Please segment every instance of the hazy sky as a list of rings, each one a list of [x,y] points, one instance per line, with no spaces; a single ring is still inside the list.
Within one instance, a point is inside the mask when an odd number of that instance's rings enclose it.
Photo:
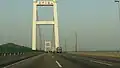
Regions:
[[[81,50],[95,50],[116,49],[120,49],[120,24],[118,16],[118,7],[116,3],[114,3],[114,0],[59,0],[58,5],[59,24],[60,34],[60,41],[63,47],[65,38],[67,41],[67,49],[70,50],[74,50],[75,40],[75,36],[74,32],[77,32],[78,36],[78,49]],[[6,43],[9,42],[13,42],[18,44],[25,45],[30,47],[31,45],[31,39],[32,13],[32,0],[1,0],[0,3],[0,44]],[[43,7],[39,9],[40,11],[39,16],[40,19],[44,19],[48,20],[52,19],[52,8],[43,8]],[[45,39],[51,39],[52,34],[50,31],[52,30],[51,26],[42,26],[42,32],[45,32],[44,33]],[[43,37],[43,33],[42,34]]]

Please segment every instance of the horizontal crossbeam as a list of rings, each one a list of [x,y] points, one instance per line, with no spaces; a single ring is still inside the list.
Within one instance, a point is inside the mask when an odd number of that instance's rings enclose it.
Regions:
[[[45,25],[51,25],[55,24],[54,21],[37,21],[36,24]]]

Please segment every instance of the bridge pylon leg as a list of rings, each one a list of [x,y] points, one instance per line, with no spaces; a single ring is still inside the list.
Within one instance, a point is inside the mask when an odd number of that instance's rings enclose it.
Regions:
[[[36,50],[36,26],[37,14],[36,9],[37,11],[36,1],[34,1],[33,4],[33,17],[32,30],[32,50]]]
[[[59,48],[59,30],[58,21],[57,8],[57,3],[55,2],[53,7],[54,13],[54,23],[55,21],[54,28],[54,37],[55,35],[54,39],[55,37],[55,43],[54,41],[55,45],[55,50],[58,46]]]

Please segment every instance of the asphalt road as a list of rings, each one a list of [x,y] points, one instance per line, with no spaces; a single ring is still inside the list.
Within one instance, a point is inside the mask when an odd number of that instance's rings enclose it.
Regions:
[[[119,63],[107,62],[107,61],[92,59],[94,58],[90,58],[78,56],[67,54],[57,54],[43,53],[45,54],[41,54],[37,56],[21,61],[7,66],[3,68],[120,68],[120,67]]]

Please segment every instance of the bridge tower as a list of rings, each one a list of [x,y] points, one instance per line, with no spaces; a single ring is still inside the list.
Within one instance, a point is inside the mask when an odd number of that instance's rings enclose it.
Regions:
[[[56,0],[44,0],[36,1],[38,0],[33,0],[33,17],[32,30],[32,50],[36,50],[37,49],[36,40],[36,25],[53,25],[54,39],[55,48],[59,47],[59,35],[58,26],[58,22],[57,9],[57,5]],[[37,15],[38,10],[38,6],[49,6],[47,7],[52,6],[53,8],[53,14],[54,12],[53,16],[55,18],[51,21],[38,21],[37,19],[38,13]]]

